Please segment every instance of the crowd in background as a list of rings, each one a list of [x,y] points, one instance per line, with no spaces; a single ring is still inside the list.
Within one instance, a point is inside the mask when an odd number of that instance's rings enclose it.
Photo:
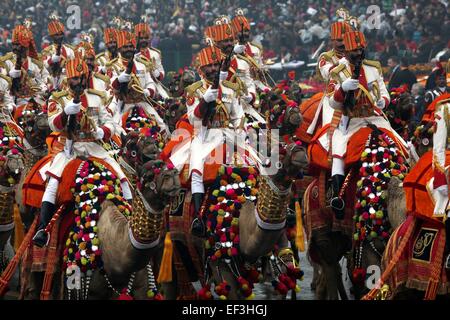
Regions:
[[[140,21],[142,15],[147,16],[154,34],[153,45],[166,50],[173,50],[191,48],[195,51],[202,42],[202,30],[218,16],[223,14],[233,16],[236,8],[243,8],[247,16],[252,22],[254,41],[261,43],[265,49],[266,58],[283,57],[285,61],[294,60],[307,61],[324,40],[326,49],[329,33],[329,26],[336,18],[335,13],[338,8],[345,7],[362,22],[362,28],[368,40],[370,58],[379,59],[385,66],[390,56],[407,56],[412,63],[427,63],[441,51],[449,47],[449,6],[443,1],[431,0],[381,0],[376,3],[381,10],[380,23],[377,29],[370,29],[371,12],[367,13],[367,9],[375,1],[363,0],[348,1],[336,0],[302,0],[298,1],[252,0],[216,0],[212,1],[196,0],[53,0],[46,1],[30,0],[4,0],[0,6],[0,53],[8,52],[10,45],[10,31],[16,23],[20,23],[26,17],[32,17],[34,24],[33,31],[39,47],[48,44],[47,25],[49,15],[54,12],[65,20],[71,15],[65,11],[72,5],[78,5],[81,9],[81,30],[67,30],[68,42],[76,42],[79,31],[90,31],[96,35],[96,49],[103,49],[101,30],[110,24],[114,16],[119,16],[134,22]]]

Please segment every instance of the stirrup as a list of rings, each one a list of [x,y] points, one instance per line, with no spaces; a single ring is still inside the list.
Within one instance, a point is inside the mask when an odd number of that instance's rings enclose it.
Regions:
[[[36,232],[37,233],[33,236],[32,240],[33,244],[41,248],[44,247],[48,246],[50,239],[50,234],[45,232],[45,229],[41,229]],[[36,240],[40,233],[44,233],[44,234],[46,237],[46,242],[42,247],[40,242],[36,243]]]
[[[194,218],[191,224],[191,234],[198,237],[203,238],[207,237],[206,236],[206,226],[202,218],[201,217],[197,217],[195,218]],[[199,231],[199,226],[202,229],[200,230]]]
[[[330,205],[332,209],[340,211],[344,210],[345,206],[345,203],[343,199],[339,197],[335,197],[330,200]],[[339,200],[342,204],[342,207],[340,208],[333,205],[333,201],[335,200]]]

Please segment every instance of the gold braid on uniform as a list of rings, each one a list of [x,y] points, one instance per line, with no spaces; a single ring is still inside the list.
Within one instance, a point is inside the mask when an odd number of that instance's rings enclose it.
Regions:
[[[259,181],[257,207],[257,213],[261,220],[267,223],[276,224],[284,222],[286,219],[286,209],[288,205],[289,199],[290,189],[283,191],[276,187],[274,183],[268,178],[264,176],[259,176]]]

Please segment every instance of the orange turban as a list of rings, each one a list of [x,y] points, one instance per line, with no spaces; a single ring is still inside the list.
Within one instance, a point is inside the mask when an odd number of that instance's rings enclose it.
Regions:
[[[135,24],[134,32],[136,37],[138,37],[140,35],[141,38],[149,38],[151,35],[151,31],[150,26],[146,23],[140,23],[136,25]]]
[[[86,62],[79,58],[77,58],[67,61],[66,68],[67,79],[73,78],[75,77],[79,77],[83,74],[87,76],[89,72]]]
[[[12,42],[14,43],[18,43],[22,46],[28,48],[33,38],[31,31],[28,29],[23,25],[18,25],[13,29],[12,34]]]
[[[83,59],[89,57],[95,57],[95,50],[91,44],[87,42],[82,41],[76,46],[75,50],[75,54],[77,58]]]
[[[351,32],[346,32],[344,35],[344,40],[345,50],[348,51],[364,48],[366,47],[366,42],[365,37],[363,33],[359,31],[349,31]]]
[[[350,25],[345,22],[341,21],[337,21],[339,22],[334,22],[331,26],[331,40],[341,40],[344,38],[344,34],[349,31],[352,31],[352,29]]]
[[[135,47],[136,45],[136,40],[134,36],[131,32],[123,30],[121,31],[119,31],[117,36],[118,48],[120,48],[130,43],[132,43]]]
[[[234,38],[234,34],[230,24],[223,24],[219,25],[216,25],[209,27],[205,29],[205,35],[209,38],[216,42]]]
[[[113,41],[116,41],[117,43],[117,30],[113,28],[105,28],[104,31],[103,36],[105,44],[107,44]]]
[[[222,59],[221,53],[220,49],[214,46],[209,46],[204,48],[198,53],[197,58],[200,67],[216,63],[220,63]]]
[[[13,29],[12,36],[12,43],[18,43],[22,46],[28,48],[28,56],[32,57],[37,59],[38,57],[36,46],[33,36],[32,31],[25,26],[23,25],[18,25]]]
[[[61,33],[64,33],[64,26],[60,21],[56,20],[51,20],[49,24],[48,25],[48,31],[50,36]]]
[[[242,28],[249,31],[251,29],[248,21],[247,18],[241,15],[238,15],[233,18],[231,23],[232,23],[233,30],[235,34],[242,32]]]

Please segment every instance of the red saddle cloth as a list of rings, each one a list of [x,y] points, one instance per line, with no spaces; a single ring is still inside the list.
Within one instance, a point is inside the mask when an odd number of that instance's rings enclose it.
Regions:
[[[445,255],[445,231],[444,224],[435,220],[409,215],[407,219],[398,227],[392,235],[389,241],[385,251],[382,263],[385,270],[396,254],[400,254],[400,258],[393,269],[387,282],[394,295],[399,287],[404,285],[408,288],[417,289],[426,292],[426,299],[434,299],[437,294],[447,294],[449,289],[449,274],[443,266]],[[404,237],[408,237],[408,242],[403,252],[398,252],[400,243]]]
[[[331,170],[331,161],[329,161],[329,154],[322,146],[318,140],[322,136],[327,134],[328,129],[330,125],[327,124],[318,131],[311,141],[311,143],[308,148],[308,157],[312,166],[327,170]],[[355,133],[348,142],[347,151],[344,158],[346,167],[350,166],[357,162],[361,159],[361,155],[365,148],[366,143],[369,136],[372,131],[373,130],[365,126]],[[406,149],[391,132],[385,129],[379,129],[388,135],[396,144],[397,148],[400,148],[402,153],[406,156],[408,154]]]
[[[407,211],[412,214],[426,218],[433,218],[434,204],[426,185],[433,176],[432,157],[433,155],[431,150],[422,156],[418,162],[404,180],[403,185],[405,191],[406,197]],[[450,150],[446,150],[446,163],[450,163]],[[443,219],[439,219],[440,222]]]
[[[306,143],[310,143],[312,136],[307,133],[308,128],[312,122],[315,116],[318,107],[323,96],[322,92],[316,94],[307,100],[303,102],[300,106],[300,112],[303,118],[303,121],[299,128],[296,130],[295,135],[302,141]]]

